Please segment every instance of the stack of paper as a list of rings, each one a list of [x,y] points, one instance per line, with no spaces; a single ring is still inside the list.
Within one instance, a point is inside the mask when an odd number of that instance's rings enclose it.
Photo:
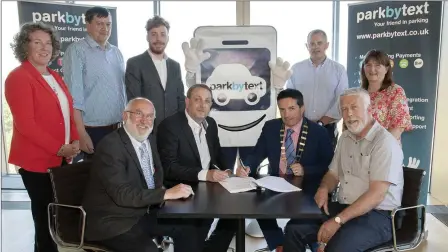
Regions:
[[[256,180],[256,184],[261,187],[277,192],[288,192],[301,191],[301,189],[293,185],[284,179],[284,178],[272,176],[267,176],[260,179]]]
[[[219,182],[223,187],[231,193],[236,193],[249,191],[257,188],[257,186],[278,192],[286,192],[301,191],[301,189],[291,184],[284,179],[279,177],[272,176],[268,176],[257,180],[251,177],[230,177],[223,181]]]
[[[246,178],[240,177],[230,177],[220,182],[219,182],[223,187],[231,193],[236,193],[249,191],[255,189],[256,189],[255,179],[251,177],[244,177]]]

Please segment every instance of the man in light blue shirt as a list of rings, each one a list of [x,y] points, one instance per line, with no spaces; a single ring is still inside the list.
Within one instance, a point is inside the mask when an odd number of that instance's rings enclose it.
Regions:
[[[325,31],[319,30],[313,30],[308,34],[306,46],[310,54],[310,58],[297,63],[292,66],[293,74],[286,84],[286,88],[296,89],[303,93],[305,109],[305,116],[311,120],[316,122],[322,126],[326,127],[335,146],[337,139],[337,133],[336,124],[341,118],[338,108],[338,97],[344,90],[348,88],[348,78],[344,66],[328,58],[325,53],[329,45]]]
[[[84,153],[93,154],[95,146],[105,136],[117,128],[121,119],[121,112],[125,109],[126,99],[124,80],[125,68],[123,56],[117,47],[108,42],[112,28],[112,20],[110,12],[106,9],[102,7],[94,7],[86,11],[85,17],[87,29],[87,34],[85,39],[72,43],[66,50],[63,60],[63,65],[64,79],[73,97],[75,110],[74,117],[80,138],[80,148]]]

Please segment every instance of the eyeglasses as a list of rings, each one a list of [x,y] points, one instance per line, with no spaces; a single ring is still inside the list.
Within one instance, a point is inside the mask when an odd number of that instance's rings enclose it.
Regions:
[[[146,114],[146,115],[139,111],[136,112],[132,111],[125,111],[131,113],[135,115],[135,118],[140,119],[145,118],[147,120],[151,120],[155,119],[155,114]]]

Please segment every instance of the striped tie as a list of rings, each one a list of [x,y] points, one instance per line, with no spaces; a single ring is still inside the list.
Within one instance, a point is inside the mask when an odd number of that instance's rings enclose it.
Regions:
[[[287,167],[286,174],[291,174],[293,173],[291,167],[290,169],[290,165],[294,163],[295,159],[295,151],[294,144],[292,138],[293,129],[288,129],[285,141],[285,153],[287,160]]]
[[[152,163],[151,156],[146,147],[146,143],[142,143],[140,147],[139,147],[141,158],[141,164],[144,176],[147,183],[148,189],[153,189],[155,188],[155,184],[152,169]]]

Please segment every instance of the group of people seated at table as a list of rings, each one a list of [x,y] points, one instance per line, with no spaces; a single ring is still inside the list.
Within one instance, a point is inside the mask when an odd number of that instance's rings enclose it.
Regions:
[[[83,205],[87,213],[86,240],[98,242],[117,252],[142,251],[157,251],[152,239],[156,236],[169,236],[174,240],[174,251],[227,251],[237,228],[236,221],[225,219],[219,220],[212,234],[208,235],[213,219],[159,219],[156,213],[164,201],[187,198],[194,194],[191,186],[201,181],[218,182],[228,178],[234,171],[224,163],[220,150],[217,125],[214,119],[208,116],[212,103],[212,93],[209,87],[203,84],[197,84],[189,88],[186,99],[186,109],[163,120],[159,126],[156,137],[151,134],[156,113],[152,102],[144,98],[135,98],[129,101],[123,115],[123,127],[106,136],[97,146],[93,161],[90,179]],[[266,121],[252,156],[243,161],[246,167],[238,166],[235,173],[239,177],[254,176],[260,163],[267,158],[270,164],[268,173],[272,176],[303,176],[303,180],[320,179],[314,191],[316,204],[323,210],[324,220],[311,220],[291,219],[283,230],[278,227],[276,220],[258,220],[269,247],[277,251],[305,251],[308,247],[315,251],[363,251],[388,241],[392,238],[391,210],[400,206],[403,187],[403,152],[397,139],[376,121],[371,115],[369,93],[363,88],[352,88],[344,91],[340,97],[340,111],[347,129],[341,135],[335,153],[327,129],[303,116],[305,108],[301,91],[286,88],[277,95],[277,103],[282,118]],[[337,202],[331,202],[328,195],[340,184]]]
[[[151,239],[156,236],[168,236],[174,239],[174,252],[217,251],[227,251],[237,227],[236,221],[221,219],[209,237],[209,232],[214,219],[162,219],[157,217],[158,210],[165,201],[189,198],[193,193],[192,185],[203,182],[219,182],[233,174],[241,177],[257,176],[258,168],[264,159],[269,160],[268,174],[272,176],[300,176],[305,184],[314,184],[314,189],[307,192],[314,195],[317,206],[322,209],[323,220],[291,219],[283,231],[274,220],[258,220],[270,250],[302,252],[309,248],[313,251],[345,252],[364,251],[392,239],[391,210],[400,206],[403,190],[401,134],[412,127],[404,90],[392,81],[391,65],[386,53],[375,50],[367,52],[361,67],[361,88],[346,89],[336,98],[345,128],[334,151],[332,128],[325,128],[323,122],[309,119],[304,116],[306,99],[294,83],[277,95],[277,104],[282,118],[266,121],[251,155],[244,159],[234,172],[222,154],[216,121],[208,116],[212,105],[212,92],[207,85],[197,84],[190,87],[185,98],[185,109],[165,118],[163,109],[156,111],[154,104],[159,104],[155,98],[132,97],[122,113],[123,128],[116,123],[105,126],[81,125],[82,103],[74,113],[74,102],[61,76],[47,66],[58,57],[61,45],[54,30],[41,23],[30,23],[22,26],[12,45],[14,54],[21,64],[9,74],[5,82],[5,95],[14,121],[9,162],[20,167],[19,172],[30,197],[32,214],[35,225],[35,251],[53,252],[58,250],[49,233],[47,207],[54,199],[49,175],[47,171],[48,167],[64,165],[73,160],[85,146],[94,156],[83,206],[87,213],[86,240],[101,244],[115,252],[144,252],[158,250]],[[86,13],[87,29],[110,53],[105,54],[91,37],[72,47],[73,58],[77,58],[76,49],[93,59],[110,60],[116,49],[106,42],[110,33],[102,31],[110,25],[110,14],[103,8],[93,8]],[[93,95],[95,103],[107,111],[112,111],[105,101],[117,106],[125,103],[124,88],[120,85],[119,99],[112,99],[101,90],[101,102]],[[93,147],[78,139],[86,137],[86,131],[108,134]],[[338,201],[333,203],[328,196],[338,187]],[[82,69],[84,63],[63,64],[67,68]],[[167,29],[159,25],[151,25],[146,28],[157,28],[164,37]],[[107,72],[122,63],[110,63],[102,70]],[[95,116],[105,115],[95,106],[91,106]],[[309,35],[327,39],[321,30]],[[104,77],[94,67],[95,81]],[[328,47],[328,43],[316,42],[313,46]],[[119,121],[121,108],[113,111]],[[313,49],[312,54],[321,54],[325,50]],[[183,89],[179,89],[182,97],[178,102],[183,104]],[[64,71],[66,80],[70,79],[69,71]],[[150,59],[145,51],[145,60]],[[157,112],[159,116],[154,127]]]

